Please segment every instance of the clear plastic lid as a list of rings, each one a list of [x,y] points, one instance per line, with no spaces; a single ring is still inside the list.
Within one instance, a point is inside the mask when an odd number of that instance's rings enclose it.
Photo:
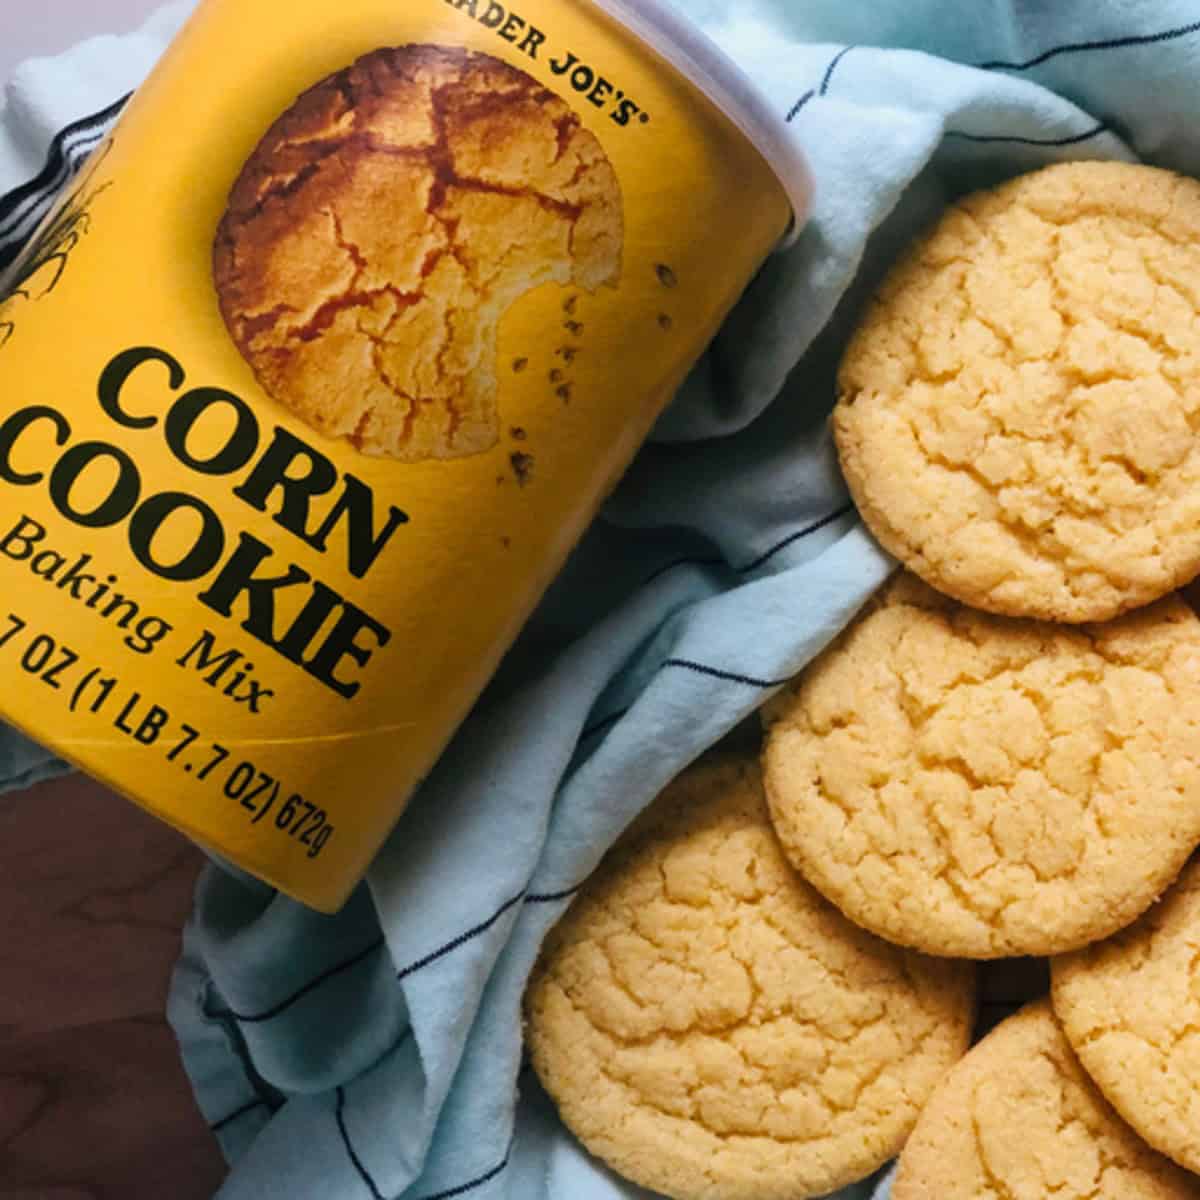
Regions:
[[[787,246],[797,237],[810,212],[813,183],[807,162],[782,116],[773,110],[747,74],[698,27],[682,16],[665,0],[592,0],[601,9],[652,48],[694,84],[736,125],[772,168],[791,201],[794,221],[782,245]]]

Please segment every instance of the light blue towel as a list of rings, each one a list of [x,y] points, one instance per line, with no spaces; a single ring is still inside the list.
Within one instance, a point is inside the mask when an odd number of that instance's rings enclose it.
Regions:
[[[779,0],[679,0],[757,79],[811,157],[817,184],[816,212],[795,248],[767,264],[562,577],[349,906],[336,918],[317,917],[236,874],[213,867],[201,883],[170,1005],[197,1094],[233,1165],[226,1200],[606,1200],[647,1195],[615,1179],[573,1145],[521,1063],[520,992],[541,940],[612,840],[674,773],[746,717],[839,631],[892,568],[850,510],[825,426],[839,350],[863,297],[901,246],[955,194],[1049,162],[1076,157],[1134,157],[1200,175],[1200,4],[1154,0]],[[88,45],[65,63],[29,65],[18,77],[0,124],[0,190],[38,171],[64,85],[73,88],[71,116],[100,110],[136,79],[190,3],[179,4],[135,41]]]

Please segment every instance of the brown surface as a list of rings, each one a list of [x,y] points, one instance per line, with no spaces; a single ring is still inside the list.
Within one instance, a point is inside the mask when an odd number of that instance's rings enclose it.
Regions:
[[[163,1017],[167,985],[201,856],[177,834],[92,782],[74,777],[0,799],[0,1200],[199,1200],[215,1192],[225,1172],[219,1151],[194,1103],[173,1036]]]

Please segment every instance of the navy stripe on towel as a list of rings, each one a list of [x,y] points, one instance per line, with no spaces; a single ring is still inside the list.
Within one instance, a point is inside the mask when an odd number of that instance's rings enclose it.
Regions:
[[[500,1163],[483,1174],[472,1180],[456,1187],[423,1197],[422,1200],[447,1200],[464,1195],[482,1186],[498,1176],[507,1168],[511,1159],[512,1144]]]
[[[757,688],[769,689],[782,686],[791,680],[791,676],[778,680],[762,679],[734,672],[727,671],[704,664],[682,659],[669,659],[663,662],[663,668],[680,668],[720,680],[738,683]]]
[[[805,92],[795,103],[787,113],[785,119],[788,123],[792,122],[812,99],[817,96],[825,96],[828,91],[833,74],[843,58],[852,50],[857,48],[853,45],[848,45],[840,49],[828,65],[818,88],[812,88]]]
[[[617,723],[629,712],[630,708],[626,707],[598,720],[584,729],[579,740],[583,741],[595,736],[601,732],[606,730]]]
[[[823,529],[853,511],[853,505],[847,504],[798,531],[788,535],[751,561],[741,566],[731,566],[721,557],[698,558],[690,557],[674,560],[659,568],[645,579],[642,586],[647,585],[672,570],[685,566],[714,567],[729,567],[735,574],[746,575],[758,570],[783,550]]]
[[[506,913],[519,904],[546,904],[569,898],[579,891],[581,884],[563,891],[543,894],[530,894],[526,889],[503,903],[491,916],[444,945],[398,971],[396,975],[397,980],[402,980],[433,964],[492,928]]]
[[[344,1087],[338,1087],[336,1095],[336,1122],[343,1145],[356,1172],[368,1190],[373,1200],[386,1200],[378,1185],[362,1161],[350,1136],[345,1117],[346,1097]],[[422,1200],[447,1200],[467,1194],[489,1182],[503,1172],[510,1163],[513,1146],[511,1141],[502,1161],[482,1174],[460,1185],[426,1196]]]
[[[386,1200],[358,1155],[350,1138],[345,1119],[345,1089],[339,1085],[336,1095],[336,1120],[341,1139],[353,1166],[374,1200]]]
[[[1116,38],[1063,44],[1045,51],[1023,62],[996,60],[976,64],[978,69],[1024,71],[1040,65],[1058,56],[1075,53],[1114,50],[1128,47],[1168,42],[1200,31],[1200,21],[1152,34],[1123,36]]]
[[[847,45],[835,55],[828,66],[822,80],[819,91],[820,96],[826,96],[834,72],[845,56],[852,50],[856,48],[854,45]]]
[[[270,1108],[265,1100],[257,1099],[241,1107],[220,1120],[211,1124],[209,1128],[214,1133],[218,1133],[223,1129],[251,1112],[261,1108]]]
[[[1010,135],[982,135],[952,130],[946,132],[943,137],[958,139],[978,143],[995,143],[1018,144],[1040,147],[1058,147],[1079,144],[1109,131],[1109,126],[1104,122],[1100,122],[1094,128],[1079,134],[1057,138],[1048,138],[1044,139]]]
[[[816,94],[816,89],[808,89],[796,102],[788,112],[785,119],[789,123],[793,121],[807,104],[811,101]]]
[[[403,979],[430,965],[490,929],[501,917],[518,903],[547,904],[570,898],[580,890],[578,885],[569,889],[552,893],[530,894],[525,891],[507,901],[489,918],[443,946],[397,972],[396,979]],[[251,1013],[231,1011],[223,1013],[244,1024],[262,1023],[277,1018],[298,1002],[333,978],[353,968],[384,947],[385,939],[381,936],[352,957],[334,965],[268,1009]]]
[[[526,898],[527,890],[523,888],[520,893],[506,901],[487,919],[436,950],[413,963],[397,971],[396,978],[400,980],[414,974],[457,949],[485,932],[497,923],[502,916]]]
[[[382,935],[352,957],[332,966],[320,975],[270,1008],[256,1013],[242,1013],[230,1010],[229,1015],[242,1023],[260,1023],[268,1021],[278,1016],[330,979],[351,969],[381,949],[385,943]]]

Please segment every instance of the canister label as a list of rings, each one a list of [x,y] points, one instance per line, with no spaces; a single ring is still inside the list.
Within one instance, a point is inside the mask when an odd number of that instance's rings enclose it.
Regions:
[[[326,910],[343,901],[664,405],[789,221],[788,202],[765,161],[696,89],[590,3],[532,0],[514,8],[494,0],[361,0],[337,14],[319,0],[206,0],[4,282],[0,327],[0,713],[60,753],[282,890]]]

